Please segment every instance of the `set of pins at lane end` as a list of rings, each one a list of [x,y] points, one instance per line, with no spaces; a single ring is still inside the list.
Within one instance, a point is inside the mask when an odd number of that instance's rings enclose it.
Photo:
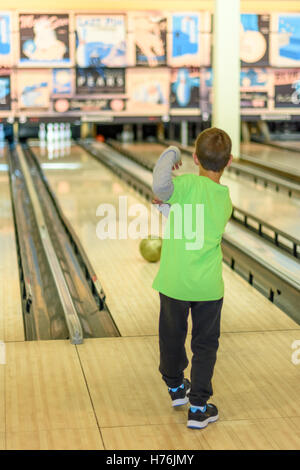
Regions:
[[[50,159],[64,156],[70,153],[71,142],[72,138],[71,127],[70,123],[48,123],[46,128],[45,123],[41,123],[39,127],[39,142],[42,155],[46,154],[46,150],[47,148],[48,158]]]

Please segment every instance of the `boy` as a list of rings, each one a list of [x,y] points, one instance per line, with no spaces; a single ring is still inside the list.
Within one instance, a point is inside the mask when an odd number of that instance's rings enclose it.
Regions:
[[[222,275],[222,259],[221,242],[226,224],[231,215],[232,207],[228,188],[219,183],[225,167],[230,165],[232,160],[231,149],[231,140],[227,133],[217,128],[209,128],[198,135],[193,156],[194,163],[199,166],[199,175],[185,174],[172,179],[172,171],[181,165],[180,151],[172,145],[160,157],[153,171],[153,191],[156,197],[153,201],[168,218],[168,235],[164,234],[159,270],[152,287],[160,293],[160,317],[159,321],[160,371],[169,391],[174,407],[190,402],[187,426],[191,428],[201,428],[218,419],[218,411],[215,406],[206,402],[213,393],[211,381],[216,360],[220,330],[220,317],[224,292],[224,285]],[[189,309],[191,309],[193,327],[191,345],[192,353],[191,384],[184,376],[183,372],[188,364],[185,347]],[[190,242],[194,236],[196,241]]]

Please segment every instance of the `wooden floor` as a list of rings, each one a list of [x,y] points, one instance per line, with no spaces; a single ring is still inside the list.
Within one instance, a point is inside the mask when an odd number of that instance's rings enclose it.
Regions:
[[[6,366],[0,366],[1,376],[0,449],[11,449],[181,449],[300,449],[300,392],[299,367],[291,362],[291,343],[300,336],[300,331],[291,329],[259,332],[222,333],[213,383],[215,393],[213,399],[219,408],[220,420],[201,431],[190,430],[186,428],[187,406],[174,410],[170,405],[170,399],[157,369],[159,356],[157,336],[145,336],[93,339],[86,340],[83,345],[75,346],[66,341],[24,342],[10,342],[6,344],[7,360]],[[191,358],[188,336],[187,342],[188,357]]]
[[[150,285],[159,265],[146,263],[138,253],[138,240],[98,240],[95,231],[97,222],[96,209],[101,202],[117,203],[118,195],[128,194],[130,203],[142,202],[138,195],[130,190],[107,170],[77,148],[66,162],[80,164],[78,169],[47,169],[47,177],[64,211],[77,233],[105,289],[108,305],[123,337],[85,340],[84,344],[75,346],[66,341],[25,342],[20,338],[6,341],[6,365],[0,365],[0,449],[185,449],[300,449],[300,366],[292,362],[292,343],[300,338],[300,327],[226,266],[224,272],[226,291],[222,320],[222,332],[213,382],[214,392],[213,401],[219,408],[220,420],[201,431],[186,429],[188,406],[173,410],[167,391],[158,371],[159,354],[158,345],[158,298]],[[186,344],[189,360],[191,356],[189,333]],[[188,377],[191,366],[185,371]]]

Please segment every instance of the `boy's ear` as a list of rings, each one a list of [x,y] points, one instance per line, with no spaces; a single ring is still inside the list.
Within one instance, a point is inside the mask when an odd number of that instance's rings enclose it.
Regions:
[[[229,167],[231,164],[233,160],[233,155],[230,155],[229,160],[226,166],[227,167]]]
[[[198,167],[199,165],[199,161],[197,156],[194,152],[193,154],[193,158],[194,162]]]

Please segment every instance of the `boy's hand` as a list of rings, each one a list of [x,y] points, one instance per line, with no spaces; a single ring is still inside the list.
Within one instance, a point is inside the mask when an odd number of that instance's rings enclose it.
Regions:
[[[172,170],[179,169],[180,166],[182,166],[182,160],[181,160],[175,164],[172,168]]]
[[[163,201],[157,198],[155,198],[152,200],[152,204],[158,204],[159,205],[163,204]]]

